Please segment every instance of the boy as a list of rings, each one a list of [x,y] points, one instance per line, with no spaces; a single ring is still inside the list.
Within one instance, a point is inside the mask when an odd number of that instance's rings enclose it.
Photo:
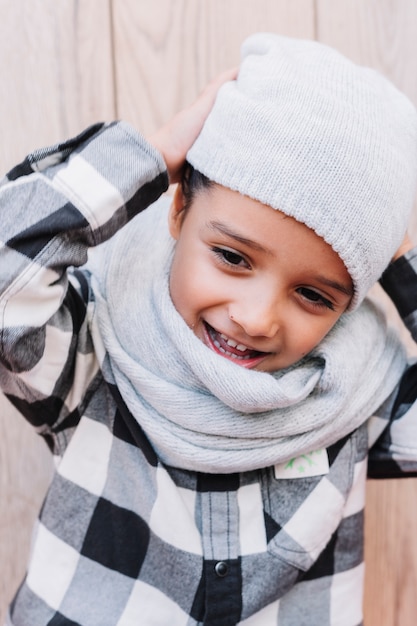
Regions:
[[[391,473],[416,470],[409,382],[413,377],[396,336],[386,329],[380,314],[363,299],[401,245],[414,195],[417,158],[417,116],[411,104],[379,75],[357,67],[322,45],[260,34],[246,41],[238,80],[225,83],[197,139],[212,91],[195,107],[151,139],[164,157],[172,180],[176,182],[188,149],[186,173],[170,207],[162,199],[121,231],[122,226],[159,197],[169,183],[162,156],[125,124],[98,125],[71,142],[33,155],[10,173],[2,188],[3,237],[1,380],[4,393],[45,438],[60,462],[43,507],[28,574],[11,607],[9,624],[89,625],[120,624],[289,625],[361,624],[363,499],[368,449],[384,433],[372,452]],[[385,280],[397,302],[409,301],[410,286],[395,293],[397,267],[410,266],[410,283],[415,283],[412,251],[387,272]],[[88,249],[112,237],[93,254],[87,269],[67,271],[86,262]],[[407,321],[414,319],[412,304],[407,306]]]

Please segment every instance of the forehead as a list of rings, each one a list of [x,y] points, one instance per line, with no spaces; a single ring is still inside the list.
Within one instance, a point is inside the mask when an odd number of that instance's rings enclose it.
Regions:
[[[284,235],[289,238],[289,242],[295,245],[300,240],[314,244],[316,249],[324,251],[328,249],[334,254],[336,254],[331,247],[309,227],[282,212],[238,192],[214,183],[210,188],[199,191],[195,196],[188,210],[193,212],[194,216],[193,225],[198,228],[204,227],[228,236],[232,236],[246,240],[247,236],[252,243],[263,241],[267,246],[261,246],[266,251],[274,252],[277,244],[281,242]]]

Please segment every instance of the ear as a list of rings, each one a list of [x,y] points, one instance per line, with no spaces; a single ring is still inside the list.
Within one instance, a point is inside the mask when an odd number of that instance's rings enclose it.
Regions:
[[[171,235],[174,239],[178,239],[180,232],[184,215],[184,199],[182,189],[180,184],[178,184],[174,193],[169,211],[168,217],[168,221],[169,231]]]

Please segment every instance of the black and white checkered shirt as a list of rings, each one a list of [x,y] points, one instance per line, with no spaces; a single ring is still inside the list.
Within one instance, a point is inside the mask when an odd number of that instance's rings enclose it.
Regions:
[[[86,262],[88,249],[107,239],[165,191],[168,181],[162,158],[126,124],[97,125],[68,143],[34,153],[5,177],[0,188],[2,246],[0,306],[2,326],[0,382],[6,396],[45,439],[56,457],[57,469],[38,521],[29,571],[10,609],[9,624],[16,626],[237,626],[359,626],[362,622],[363,549],[363,514],[367,468],[373,477],[417,475],[416,370],[411,366],[394,396],[358,430],[331,447],[293,460],[288,464],[239,474],[209,475],[163,466],[134,417],[130,414],[116,388],[104,380],[92,342],[97,329],[87,271],[78,268]],[[412,331],[417,331],[417,261],[412,252],[389,268],[382,281]]]

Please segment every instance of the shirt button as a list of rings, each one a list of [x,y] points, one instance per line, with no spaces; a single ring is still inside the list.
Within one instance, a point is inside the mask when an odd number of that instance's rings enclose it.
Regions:
[[[227,563],[226,563],[223,561],[219,561],[215,566],[215,571],[217,575],[217,576],[222,577],[226,576],[228,569]]]

